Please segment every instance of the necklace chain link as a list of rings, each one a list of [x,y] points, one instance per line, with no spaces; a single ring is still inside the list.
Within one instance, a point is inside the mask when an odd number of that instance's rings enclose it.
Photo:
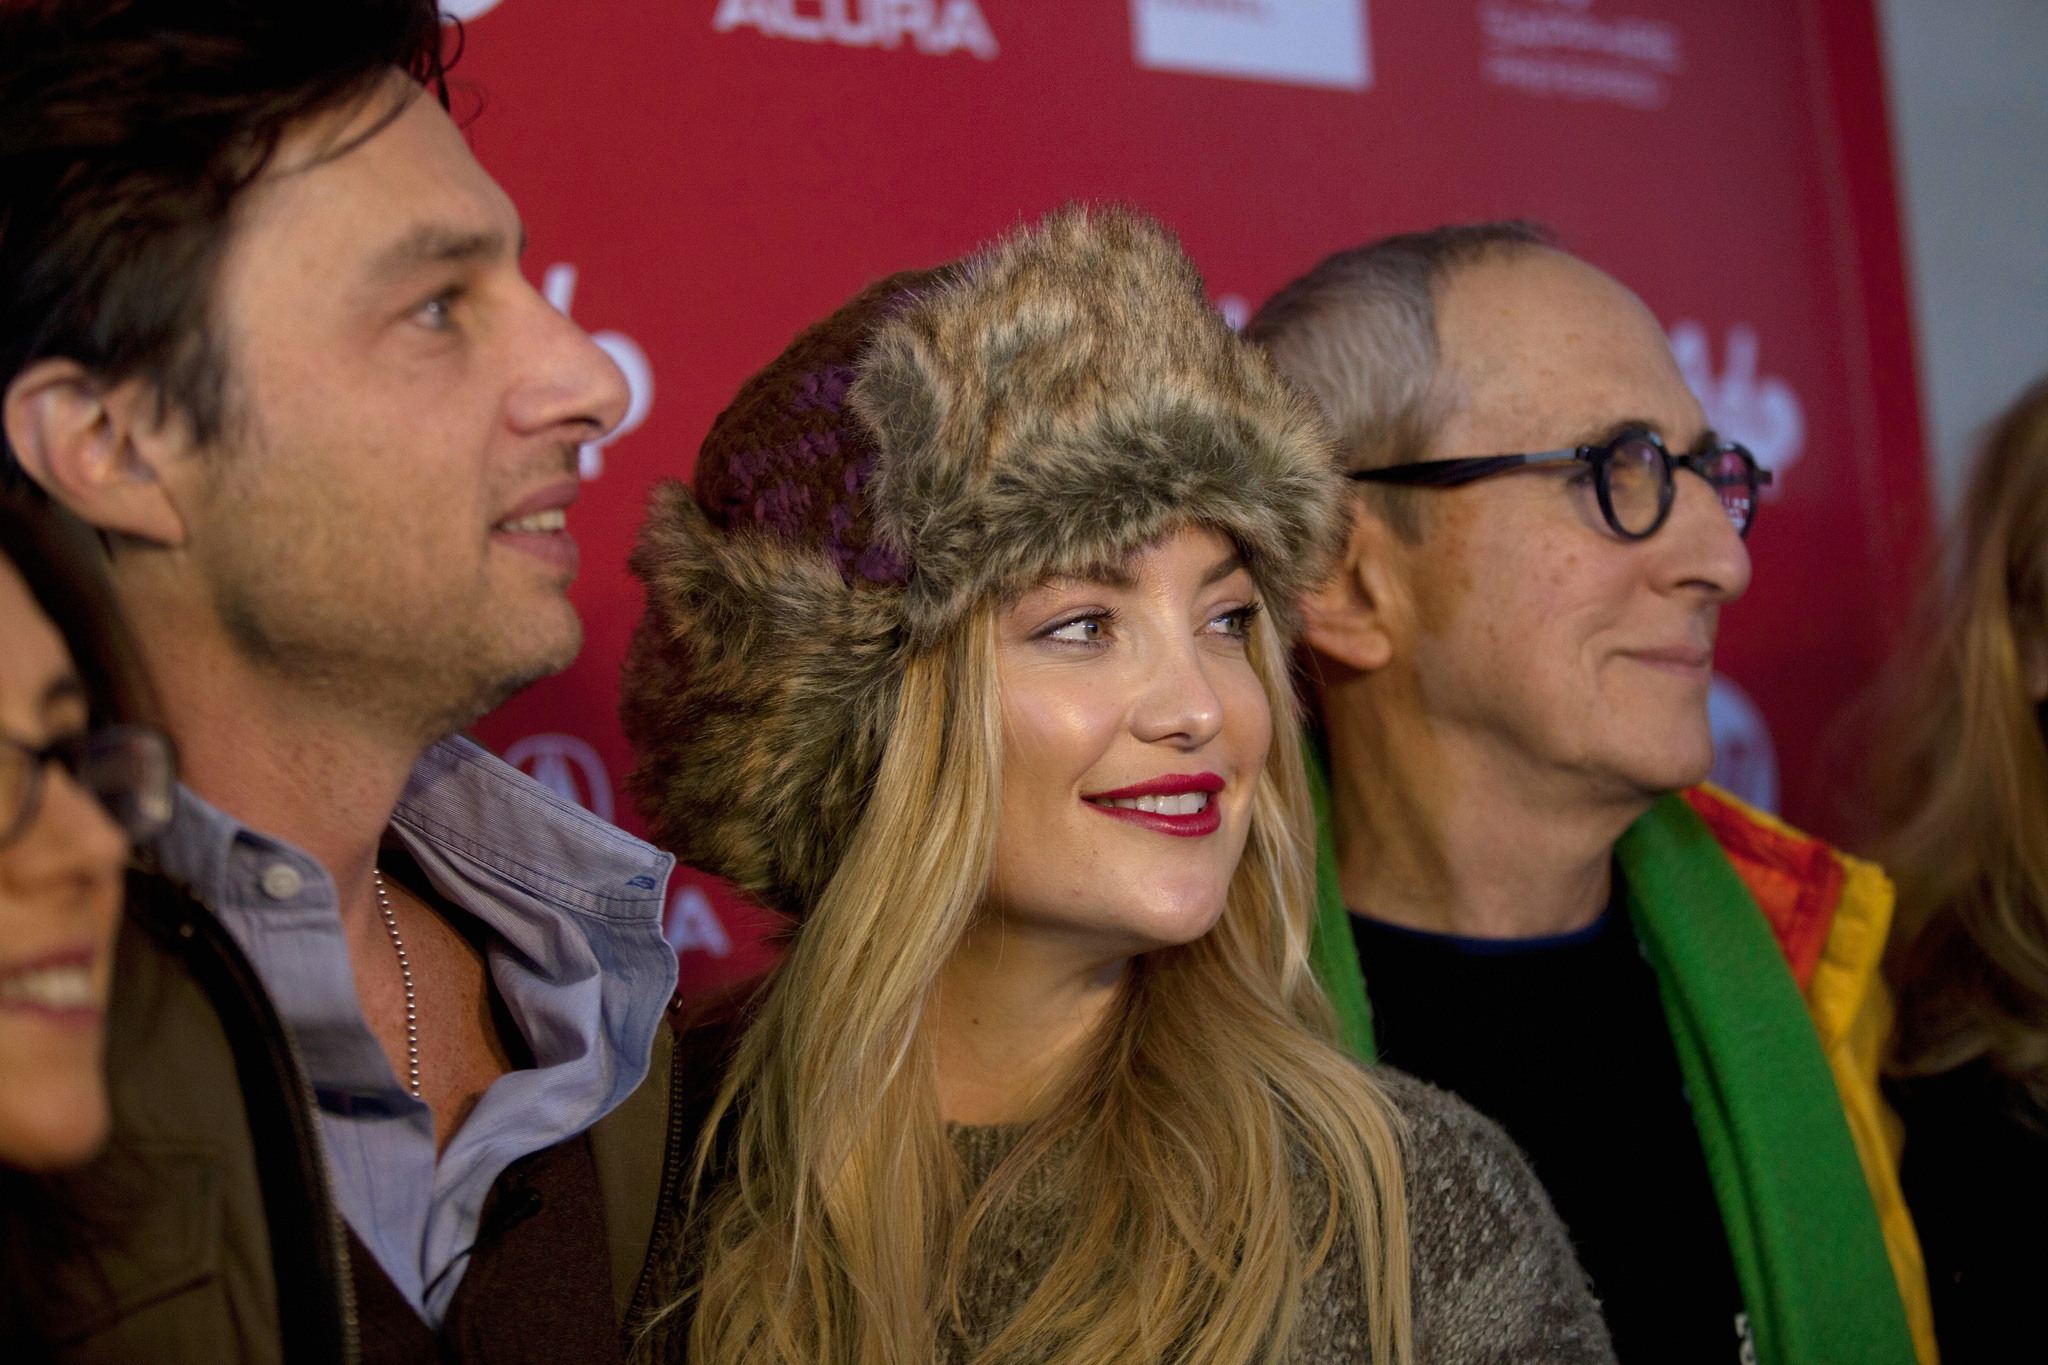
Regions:
[[[380,869],[373,868],[373,878],[384,923],[397,955],[404,986],[408,1059],[410,1072],[409,1091],[416,1100],[421,1095],[416,999],[414,981],[407,951],[402,939]]]

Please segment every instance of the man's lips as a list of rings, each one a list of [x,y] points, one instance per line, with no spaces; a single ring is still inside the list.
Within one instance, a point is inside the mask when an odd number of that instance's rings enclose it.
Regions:
[[[1183,837],[1202,837],[1220,828],[1220,807],[1215,798],[1227,785],[1219,775],[1206,772],[1197,774],[1171,774],[1110,791],[1084,795],[1083,802],[1103,814],[1156,831]]]
[[[566,512],[580,494],[580,481],[570,478],[551,483],[518,503],[493,525],[492,538],[573,574],[578,566],[578,547],[566,529]]]
[[[1673,646],[1662,648],[1624,651],[1625,657],[1663,669],[1690,674],[1700,674],[1711,670],[1713,655],[1712,647],[1684,646]]]
[[[55,950],[30,959],[0,967],[0,1012],[33,1014],[60,1024],[97,1024],[102,1016],[94,975],[98,952],[89,944]]]

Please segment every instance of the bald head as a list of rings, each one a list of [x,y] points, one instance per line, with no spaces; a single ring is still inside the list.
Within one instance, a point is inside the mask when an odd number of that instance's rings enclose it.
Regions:
[[[1345,468],[1364,469],[1467,454],[1517,453],[1599,438],[1606,429],[1575,432],[1543,445],[1522,434],[1603,413],[1639,420],[1685,449],[1703,426],[1703,417],[1677,371],[1662,330],[1642,302],[1612,277],[1552,246],[1549,232],[1529,222],[1510,221],[1450,226],[1396,237],[1334,254],[1270,298],[1246,328],[1246,337],[1265,347],[1283,373],[1315,399],[1332,424]],[[1362,484],[1367,502],[1399,535],[1419,537],[1429,498],[1410,488]]]
[[[1530,247],[1472,262],[1450,273],[1436,291],[1437,360],[1431,405],[1436,419],[1421,459],[1549,450],[1605,440],[1626,425],[1655,430],[1673,450],[1690,449],[1706,430],[1705,414],[1678,369],[1660,324],[1636,295],[1603,271],[1552,247]]]
[[[1461,800],[1516,786],[1534,810],[1561,811],[1576,803],[1629,815],[1658,794],[1700,781],[1713,760],[1706,705],[1720,607],[1743,594],[1751,573],[1746,549],[1713,487],[1695,471],[1675,475],[1666,519],[1652,535],[1625,537],[1608,524],[1591,466],[1565,461],[1522,467],[1454,486],[1393,489],[1400,501],[1361,497],[1340,569],[1304,604],[1327,734],[1418,750],[1405,756],[1356,749],[1344,763],[1433,783],[1471,781]],[[1384,290],[1323,290],[1319,308],[1294,307],[1284,339],[1269,343],[1279,366],[1323,401],[1342,431],[1407,431],[1406,441],[1346,446],[1350,467],[1548,452],[1604,443],[1633,427],[1657,432],[1671,451],[1695,450],[1706,433],[1705,413],[1678,370],[1660,323],[1628,288],[1595,267],[1537,240],[1497,240],[1437,261],[1428,277],[1425,372],[1407,384],[1406,409],[1377,408],[1385,378],[1302,365],[1302,357],[1339,352],[1331,337],[1414,325]]]

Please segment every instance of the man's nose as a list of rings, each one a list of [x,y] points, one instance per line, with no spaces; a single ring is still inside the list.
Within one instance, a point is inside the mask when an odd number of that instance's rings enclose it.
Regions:
[[[1222,703],[1191,640],[1155,655],[1147,661],[1146,685],[1131,716],[1134,737],[1148,743],[1168,742],[1190,750],[1206,745],[1220,733],[1224,720]]]
[[[1687,469],[1675,473],[1674,500],[1669,519],[1654,539],[1661,542],[1659,572],[1667,589],[1689,588],[1703,592],[1715,601],[1732,601],[1742,596],[1751,581],[1751,561],[1744,539],[1735,526],[1715,489],[1703,478]]]
[[[529,288],[525,354],[519,368],[528,378],[514,396],[511,418],[515,426],[524,434],[537,434],[560,428],[564,436],[581,444],[599,439],[622,421],[631,399],[627,379],[612,358],[580,327]]]

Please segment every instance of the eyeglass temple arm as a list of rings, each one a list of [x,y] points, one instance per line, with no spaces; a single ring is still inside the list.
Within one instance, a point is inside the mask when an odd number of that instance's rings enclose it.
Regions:
[[[1356,481],[1417,486],[1447,486],[1473,481],[1498,472],[1529,465],[1561,462],[1580,458],[1580,447],[1537,453],[1422,461],[1349,472],[1348,477]]]

